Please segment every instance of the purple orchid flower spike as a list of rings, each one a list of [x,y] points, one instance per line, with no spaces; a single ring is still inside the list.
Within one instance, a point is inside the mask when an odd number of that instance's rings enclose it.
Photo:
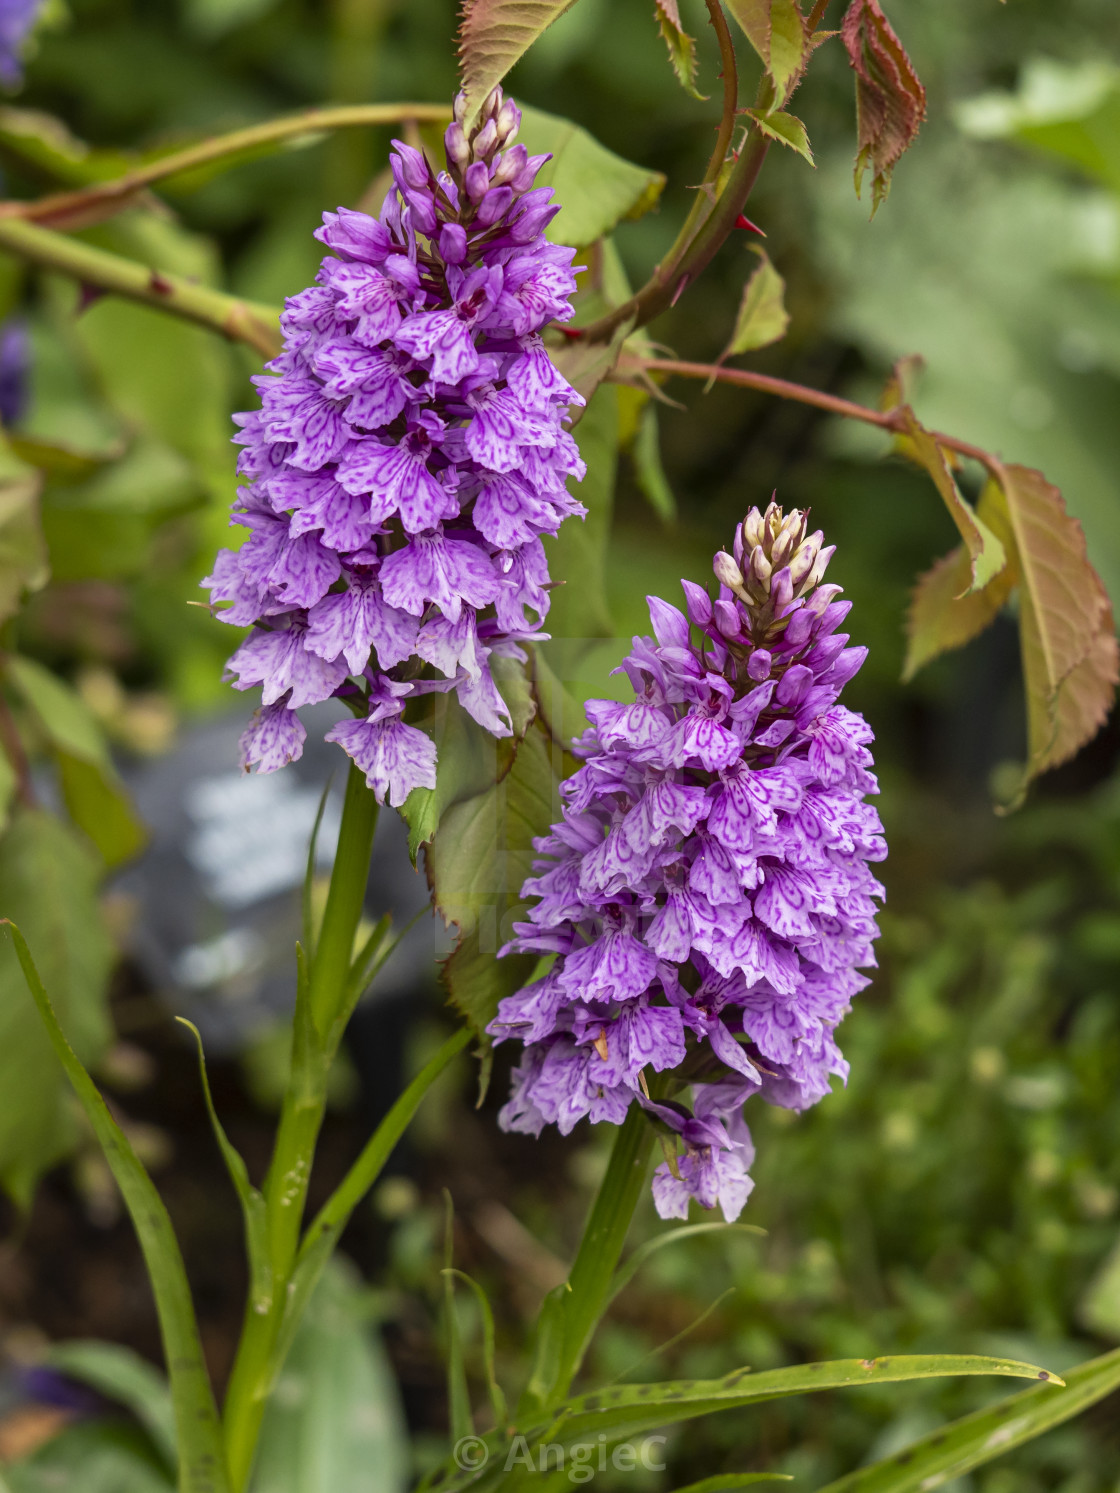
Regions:
[[[875,899],[883,894],[868,865],[887,854],[879,818],[865,797],[876,792],[866,723],[837,700],[866,655],[837,630],[848,611],[837,586],[820,584],[832,552],[796,509],[786,515],[773,502],[764,513],[751,509],[730,552],[715,556],[716,596],[684,580],[687,615],[654,596],[648,599],[655,638],[638,639],[621,667],[635,690],[633,702],[588,701],[590,728],[573,746],[583,765],[563,784],[564,819],[534,843],[542,856],[521,894],[535,903],[507,949],[554,956],[547,974],[502,1002],[489,1031],[496,1041],[519,1039],[525,1046],[501,1120],[504,1128],[536,1134],[552,1122],[566,1134],[582,1117],[619,1123],[636,1099],[681,1148],[657,1168],[652,1191],[661,1216],[685,1216],[691,1198],[734,1219],[748,1198],[753,1150],[741,1111],[751,1094],[796,1110],[815,1104],[848,1069],[832,1035],[874,960]],[[693,1108],[649,1098],[647,1073],[692,1086]]]
[[[582,400],[554,368],[539,334],[545,326],[572,316],[573,250],[548,243],[543,231],[558,208],[532,183],[545,160],[512,143],[521,119],[517,108],[495,89],[470,134],[464,129],[462,99],[446,137],[447,169],[437,174],[420,151],[396,141],[392,161],[394,184],[378,220],[345,207],[326,215],[318,235],[330,250],[314,285],[288,300],[283,315],[284,349],[257,381],[262,407],[240,418],[244,486],[233,522],[250,531],[239,550],[222,550],[206,582],[221,620],[254,628],[229,663],[235,689],[262,688],[262,707],[242,739],[243,762],[269,773],[300,756],[306,735],[297,710],[336,694],[360,713],[327,733],[360,765],[378,799],[399,807],[413,788],[435,786],[436,750],[428,734],[403,719],[407,704],[434,688],[454,690],[463,708],[495,737],[511,734],[510,713],[490,673],[492,656],[525,658],[520,643],[542,637],[550,583],[541,535],[554,535],[565,518],[587,512],[565,487],[585,470],[564,421]]]

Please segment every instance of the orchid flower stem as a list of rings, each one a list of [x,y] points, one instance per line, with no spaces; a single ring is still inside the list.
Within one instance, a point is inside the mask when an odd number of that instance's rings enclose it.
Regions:
[[[610,1160],[589,1215],[568,1279],[546,1302],[540,1323],[534,1368],[518,1413],[519,1419],[553,1410],[565,1399],[610,1297],[610,1289],[634,1212],[644,1190],[655,1133],[643,1110],[634,1103],[615,1138]]]
[[[363,907],[378,807],[360,769],[350,766],[338,842],[322,924],[315,947],[306,963],[301,950],[301,969],[293,1031],[291,1069],[270,1167],[263,1188],[272,1290],[267,1304],[250,1299],[225,1404],[226,1449],[233,1493],[242,1493],[249,1477],[266,1402],[279,1367],[278,1348],[297,1255],[311,1169],[326,1104],[326,1090],[332,1055],[331,1032],[348,996],[355,941]]]

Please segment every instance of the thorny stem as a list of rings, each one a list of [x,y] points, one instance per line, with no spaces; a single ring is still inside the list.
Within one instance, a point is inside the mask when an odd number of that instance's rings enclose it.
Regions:
[[[875,410],[847,399],[786,380],[746,370],[725,368],[721,366],[668,359],[643,360],[633,359],[626,362],[627,371],[640,371],[647,375],[661,373],[679,377],[719,381],[768,393],[879,427],[894,434],[907,434],[908,421],[904,405],[885,411]],[[930,431],[939,446],[981,463],[998,481],[1005,469],[997,457],[979,447],[937,431]]]
[[[320,107],[215,137],[141,165],[114,180],[71,191],[55,193],[31,202],[10,200],[0,203],[0,218],[13,218],[44,223],[61,228],[75,228],[101,221],[130,205],[140,193],[157,183],[213,163],[228,156],[250,153],[270,143],[331,130],[411,122],[442,122],[450,118],[451,111],[443,105],[404,103]]]
[[[709,15],[719,46],[723,87],[723,109],[717,132],[717,138],[702,182],[696,190],[696,197],[683,225],[662,263],[664,267],[672,266],[688,248],[697,225],[714,204],[716,186],[723,171],[732,142],[738,105],[738,72],[734,47],[722,8],[721,0],[707,0]],[[664,268],[663,273],[671,279],[670,269]]]
[[[807,21],[808,29],[811,35],[819,26],[831,0],[815,0]]]
[[[719,0],[708,0],[709,11],[720,46],[724,80],[724,108],[717,142],[697,198],[672,248],[655,270],[649,281],[629,300],[597,321],[573,331],[589,342],[607,341],[618,326],[632,320],[635,328],[643,326],[673,304],[683,289],[700,275],[733,230],[756,181],[771,142],[757,127],[751,131],[727,178],[725,188],[717,197],[714,190],[724,165],[736,115],[738,83],[733,46]],[[768,77],[763,78],[755,107],[764,111],[773,106],[773,87]]]
[[[164,310],[249,346],[264,358],[277,355],[282,345],[276,308],[241,299],[117,255],[29,222],[0,217],[0,248],[34,264],[73,277],[80,283]]]

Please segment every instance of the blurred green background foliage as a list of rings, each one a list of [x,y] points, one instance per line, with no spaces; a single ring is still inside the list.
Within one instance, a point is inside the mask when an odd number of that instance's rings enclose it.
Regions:
[[[747,507],[770,497],[806,507],[840,549],[832,570],[854,602],[852,637],[871,651],[851,700],[876,726],[890,854],[880,974],[841,1029],[852,1081],[806,1116],[766,1110],[751,1117],[759,1154],[747,1219],[769,1232],[709,1236],[662,1251],[629,1288],[595,1350],[602,1374],[711,1375],[814,1358],[944,1350],[1007,1353],[1061,1370],[1120,1337],[1120,793],[1115,726],[1007,820],[992,814],[991,787],[1024,752],[1015,632],[1002,624],[902,687],[903,621],[912,582],[956,537],[925,477],[886,457],[885,437],[758,394],[674,385],[684,408],[659,409],[661,452],[675,513],[652,511],[633,457],[621,459],[601,607],[620,639],[644,629],[647,592],[676,600],[680,575],[700,577]],[[1120,603],[1120,13],[1112,0],[896,1],[888,9],[930,93],[930,117],[875,220],[853,194],[850,74],[837,44],[826,47],[797,106],[815,146],[815,172],[791,152],[773,152],[749,209],[787,286],[790,332],[748,365],[872,403],[893,359],[916,351],[927,359],[914,401],[926,423],[1041,469],[1061,487],[1115,603]],[[97,884],[140,843],[112,762],[162,752],[191,721],[232,704],[220,674],[231,635],[191,601],[225,530],[234,485],[230,414],[251,404],[252,355],[153,311],[102,297],[76,314],[76,288],[0,257],[0,314],[26,317],[33,343],[29,403],[11,430],[9,493],[41,470],[44,555],[21,529],[18,506],[1,533],[34,594],[5,624],[6,708],[54,764],[66,818],[21,804],[18,783],[0,783],[9,818],[0,847],[0,890],[33,941],[54,946],[53,986],[88,1060],[109,1049],[110,932]],[[52,0],[29,57],[27,87],[0,116],[0,154],[9,193],[21,196],[120,170],[124,155],[326,102],[446,101],[456,84],[451,0]],[[390,1304],[420,1336],[403,1296],[436,1290],[438,1183],[467,1199],[461,1230],[469,1265],[500,1303],[500,1351],[516,1380],[522,1319],[553,1259],[569,1256],[604,1139],[501,1141],[469,1092],[448,1092],[419,1133],[420,1187],[379,1194]],[[379,201],[389,131],[356,130],[309,139],[223,174],[180,179],[166,195],[174,211],[145,203],[85,236],[136,259],[271,303],[311,282],[321,254],[312,232],[324,207]],[[709,146],[715,110],[675,87],[645,0],[581,0],[517,68],[510,86],[521,101],[576,121],[622,157],[669,176],[658,210],[619,228],[615,242],[632,282],[642,279],[672,239]],[[669,1445],[676,1473],[782,1469],[810,1489],[992,1397],[992,1388],[971,1382],[807,1400],[699,1423]],[[19,1202],[75,1138],[50,1058],[7,951],[0,952],[0,1177]],[[1115,1493],[1120,1486],[1120,1411],[1111,1403],[972,1479],[968,1493]],[[681,358],[715,358],[754,260],[738,240],[653,332]],[[519,1251],[474,1205],[487,1188],[528,1233]],[[701,4],[681,1],[701,46],[703,90],[717,86]],[[620,649],[609,640],[587,654],[579,678],[599,687]],[[713,1313],[657,1358],[646,1357],[727,1292]]]

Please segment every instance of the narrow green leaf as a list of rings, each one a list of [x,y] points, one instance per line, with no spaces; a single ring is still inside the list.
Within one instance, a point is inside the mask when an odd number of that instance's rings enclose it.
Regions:
[[[731,338],[720,359],[721,363],[728,358],[773,344],[785,336],[789,323],[789,316],[784,303],[785,285],[783,277],[777,272],[764,249],[752,245],[752,252],[758,256],[760,262],[750,275],[745,285]]]
[[[470,1040],[470,1032],[464,1027],[451,1036],[405,1089],[378,1126],[349,1171],[310,1224],[301,1243],[286,1302],[278,1359],[281,1363],[309,1298],[351,1215],[377,1179],[428,1090]]]
[[[227,1493],[228,1485],[219,1420],[201,1348],[190,1290],[176,1236],[159,1193],[64,1035],[23,935],[15,925],[5,919],[0,922],[9,929],[24,975],[54,1049],[97,1136],[129,1211],[141,1245],[155,1299],[170,1378],[180,1460],[180,1493]]]
[[[461,1280],[471,1288],[478,1302],[482,1322],[483,1336],[483,1356],[489,1396],[495,1423],[500,1428],[507,1428],[509,1423],[507,1400],[496,1378],[495,1359],[495,1330],[493,1314],[489,1301],[481,1285],[463,1271],[456,1269],[444,1271]]]
[[[744,1224],[729,1224],[720,1222],[703,1222],[669,1230],[653,1237],[633,1251],[618,1269],[612,1282],[608,1302],[613,1301],[626,1287],[649,1258],[664,1248],[701,1235],[716,1233],[746,1233],[764,1236],[766,1231],[757,1226]]]
[[[138,1354],[118,1344],[96,1340],[73,1340],[53,1344],[48,1351],[47,1362],[69,1377],[90,1385],[102,1395],[127,1407],[145,1428],[173,1478],[178,1466],[174,1409],[166,1378]]]
[[[793,1481],[793,1475],[773,1472],[737,1473],[718,1474],[672,1491],[674,1493],[723,1493],[723,1490],[731,1490],[766,1481]]]
[[[655,13],[659,31],[666,43],[672,68],[682,87],[694,98],[701,100],[705,98],[695,87],[697,64],[695,41],[683,28],[680,18],[678,0],[655,0]]]
[[[5,620],[17,611],[26,592],[39,590],[45,585],[49,575],[48,558],[39,519],[39,498],[41,479],[38,473],[30,470],[8,470],[6,466],[0,478],[0,621]]]
[[[193,1034],[197,1045],[201,1080],[205,1103],[213,1131],[241,1206],[246,1248],[250,1270],[250,1294],[252,1309],[262,1313],[267,1312],[272,1303],[273,1287],[272,1273],[268,1250],[266,1204],[261,1192],[251,1184],[245,1162],[228,1138],[215,1107],[209,1083],[201,1034],[195,1025],[184,1017],[176,1017],[177,1021]]]
[[[1037,1386],[938,1429],[885,1460],[857,1470],[828,1485],[821,1493],[927,1493],[1027,1442],[1076,1415],[1120,1387],[1120,1348],[1069,1371],[1063,1387]]]
[[[320,1281],[265,1411],[251,1493],[403,1493],[410,1483],[410,1453],[396,1382],[375,1321],[376,1298],[347,1260],[335,1259]]]
[[[332,785],[329,778],[321,794],[310,838],[302,890],[302,944],[313,959],[314,953],[316,931],[313,926],[313,893],[318,837]]]
[[[455,1304],[454,1278],[457,1273],[453,1267],[454,1225],[453,1205],[450,1192],[444,1188],[445,1230],[443,1282],[444,1322],[450,1434],[454,1444],[473,1434],[474,1428],[471,1412],[461,1331]]]
[[[815,165],[807,132],[802,121],[792,114],[781,111],[766,111],[755,109],[743,111],[752,118],[756,125],[767,137],[791,148],[804,157],[811,165]]]

